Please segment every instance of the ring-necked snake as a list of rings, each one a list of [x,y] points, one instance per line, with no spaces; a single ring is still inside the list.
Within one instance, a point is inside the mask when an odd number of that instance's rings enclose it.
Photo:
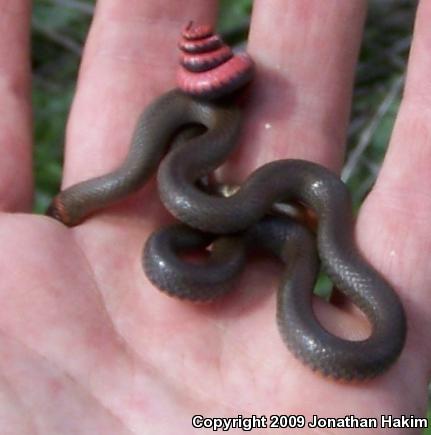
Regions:
[[[373,377],[388,368],[398,357],[403,347],[406,334],[406,319],[400,300],[385,279],[366,263],[356,248],[353,233],[354,226],[349,193],[339,178],[322,166],[302,160],[280,160],[264,165],[251,174],[236,193],[229,198],[207,193],[198,182],[224,162],[234,147],[239,133],[241,118],[239,108],[225,95],[230,95],[251,79],[252,63],[246,55],[234,55],[208,27],[189,24],[184,30],[180,46],[184,53],[179,74],[180,89],[167,92],[150,105],[139,119],[126,160],[118,169],[106,175],[77,184],[60,193],[54,200],[48,213],[70,226],[76,225],[92,213],[140,188],[158,167],[158,184],[160,196],[167,209],[183,223],[159,230],[151,236],[145,247],[143,263],[148,277],[158,287],[174,297],[195,300],[209,300],[229,290],[244,265],[247,251],[257,246],[279,257],[286,265],[278,292],[277,321],[283,339],[294,354],[307,364],[326,375],[347,380]],[[319,266],[319,256],[325,270],[336,286],[365,313],[372,326],[371,335],[364,341],[348,341],[335,336],[324,329],[315,318],[310,304]],[[318,221],[316,236],[302,224],[284,216],[267,216],[276,201],[297,201],[314,211]],[[181,254],[186,250],[211,246],[208,262],[195,264],[185,261]],[[169,149],[178,132],[194,125],[205,126],[204,132],[179,140]]]

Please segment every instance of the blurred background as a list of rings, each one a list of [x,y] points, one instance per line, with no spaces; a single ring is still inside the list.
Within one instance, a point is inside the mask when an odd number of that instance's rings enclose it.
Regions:
[[[377,175],[386,149],[400,101],[417,0],[370,0],[368,18],[356,78],[352,113],[348,139],[348,152],[342,177],[349,185],[357,208],[372,186]],[[62,160],[62,147],[65,125],[74,90],[76,77],[85,37],[93,15],[94,0],[35,0],[34,5],[32,38],[33,46],[33,101],[35,109],[35,135],[36,211],[43,212],[60,185]],[[221,0],[219,28],[228,43],[239,44],[246,39],[252,0]],[[431,429],[423,433],[431,434]]]

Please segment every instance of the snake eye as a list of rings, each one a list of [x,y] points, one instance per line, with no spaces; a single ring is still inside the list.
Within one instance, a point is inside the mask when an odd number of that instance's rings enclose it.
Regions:
[[[183,31],[178,45],[181,51],[180,62],[177,78],[179,88],[188,94],[198,97],[208,99],[218,98],[234,92],[251,80],[253,72],[253,62],[249,55],[245,53],[234,54],[229,46],[224,43],[219,35],[214,33],[213,28],[208,25],[195,25],[190,21]]]

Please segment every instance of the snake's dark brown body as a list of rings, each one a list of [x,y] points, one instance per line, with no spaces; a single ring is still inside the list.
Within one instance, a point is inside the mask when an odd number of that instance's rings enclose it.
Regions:
[[[78,224],[89,215],[139,189],[158,168],[159,194],[166,208],[184,224],[162,229],[151,236],[144,251],[144,267],[148,277],[156,286],[173,296],[193,300],[209,300],[226,292],[233,286],[235,278],[244,266],[247,252],[253,247],[259,247],[279,257],[286,265],[278,294],[277,319],[280,332],[288,347],[304,362],[324,374],[343,379],[362,379],[378,375],[395,361],[403,348],[406,334],[406,319],[400,301],[385,279],[366,263],[356,248],[353,235],[353,219],[349,194],[344,184],[333,174],[322,166],[302,160],[281,160],[270,163],[256,170],[234,195],[227,198],[207,193],[198,186],[198,182],[225,161],[235,146],[240,127],[240,110],[229,101],[208,102],[186,95],[181,90],[173,90],[161,96],[146,109],[138,122],[127,158],[118,169],[106,175],[77,184],[60,193],[54,200],[49,210],[50,214],[70,226]],[[361,341],[348,341],[337,337],[325,330],[316,319],[311,308],[312,293],[319,267],[318,256],[335,285],[363,311],[372,325],[371,337]],[[318,222],[316,238],[302,225],[286,217],[266,217],[276,201],[298,201],[315,212]],[[185,250],[208,246],[212,244],[209,260],[203,264],[187,263],[180,254]],[[195,125],[204,126],[204,133],[189,137],[169,149],[178,132]],[[232,61],[231,75],[236,84],[246,80],[238,76],[239,64]],[[198,90],[213,91],[207,82],[199,82]],[[189,24],[186,35],[193,40],[195,33]]]
[[[76,225],[93,212],[139,189],[155,171],[160,161],[169,148],[170,144],[176,133],[186,126],[197,123],[205,126],[209,131],[198,139],[200,144],[205,143],[208,148],[224,144],[226,154],[217,156],[218,164],[223,162],[234,145],[236,141],[240,126],[240,110],[231,104],[197,101],[178,90],[173,90],[160,97],[145,110],[138,121],[131,143],[131,147],[125,160],[121,166],[112,173],[77,184],[60,193],[54,200],[49,214],[54,214],[62,221],[68,225]],[[198,172],[205,174],[211,168],[201,168]]]
[[[54,200],[50,213],[69,225],[76,225],[90,214],[140,188],[154,171],[180,128],[192,124],[202,124],[208,129],[205,133],[176,146],[163,158],[158,174],[160,195],[167,208],[182,221],[203,231],[220,234],[247,231],[247,244],[237,235],[217,241],[209,264],[197,266],[186,263],[176,254],[184,249],[211,243],[214,237],[181,226],[161,231],[151,238],[145,255],[146,272],[155,285],[180,298],[208,300],[228,290],[244,263],[246,251],[252,240],[280,257],[287,265],[278,298],[278,325],[284,339],[294,353],[312,367],[336,378],[363,378],[378,374],[393,362],[402,350],[406,328],[404,312],[399,300],[388,284],[358,253],[353,238],[353,219],[348,191],[342,182],[328,170],[314,163],[298,160],[282,160],[270,163],[255,171],[236,194],[228,198],[213,196],[199,189],[195,182],[221,164],[233,149],[240,127],[240,111],[231,104],[202,102],[175,90],[164,95],[150,105],[139,120],[128,156],[121,167],[110,174],[80,183],[60,193]],[[319,252],[323,265],[335,284],[366,314],[373,326],[372,334],[366,341],[352,342],[338,338],[324,330],[311,311],[311,298],[317,271],[317,262],[313,243],[302,226],[282,220],[259,222],[275,201],[294,199],[305,204],[316,212],[318,219],[317,239]]]

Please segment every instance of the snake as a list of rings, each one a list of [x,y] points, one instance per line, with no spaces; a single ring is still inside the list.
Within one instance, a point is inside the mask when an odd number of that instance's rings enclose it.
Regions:
[[[323,166],[301,159],[286,159],[270,162],[257,169],[229,196],[217,195],[202,186],[202,180],[227,160],[238,142],[242,118],[237,96],[250,84],[255,67],[247,53],[234,53],[213,30],[212,26],[190,22],[183,28],[179,44],[181,55],[177,77],[178,87],[160,96],[147,107],[138,119],[127,156],[118,168],[104,175],[83,181],[65,189],[54,198],[47,213],[68,226],[78,225],[93,214],[138,190],[156,173],[160,199],[168,211],[181,222],[155,231],[146,242],[142,260],[144,270],[149,280],[158,288],[170,296],[193,301],[211,301],[232,290],[250,252],[257,249],[276,257],[285,265],[277,294],[277,324],[282,338],[289,350],[306,365],[324,375],[337,380],[362,380],[372,378],[386,371],[398,358],[404,346],[407,330],[406,315],[401,301],[387,280],[364,259],[356,244],[354,236],[354,218],[349,190],[338,176]],[[364,313],[371,325],[371,333],[367,338],[356,341],[347,340],[333,334],[321,325],[312,310],[312,299],[320,264],[336,287]],[[298,203],[315,213],[318,226],[313,230],[289,216],[273,213],[273,206],[276,202]],[[198,249],[206,249],[208,255],[205,261],[198,263],[189,262],[183,254]]]

